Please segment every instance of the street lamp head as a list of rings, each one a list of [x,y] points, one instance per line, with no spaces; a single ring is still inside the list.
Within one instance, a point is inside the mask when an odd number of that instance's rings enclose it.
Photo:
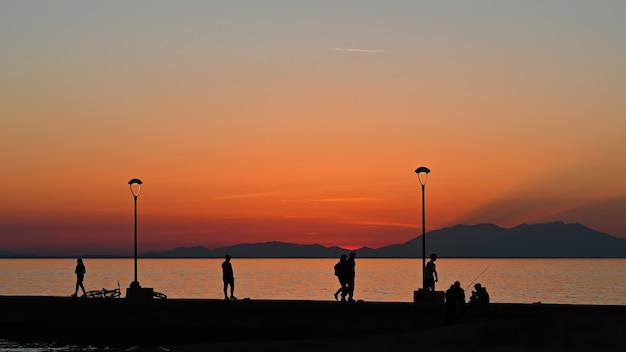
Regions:
[[[426,184],[428,177],[429,172],[430,174],[430,169],[424,166],[420,166],[422,167],[418,167],[415,171],[415,173],[417,173],[420,184],[423,186]],[[423,180],[422,178],[423,175]]]
[[[141,188],[142,182],[140,179],[134,178],[129,181],[130,190],[134,197],[137,197],[139,194]],[[134,188],[133,185],[136,185]]]

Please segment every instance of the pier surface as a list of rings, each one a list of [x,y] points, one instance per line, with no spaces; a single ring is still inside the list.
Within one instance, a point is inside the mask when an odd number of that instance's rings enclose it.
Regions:
[[[223,348],[228,350],[307,351],[344,351],[349,348],[365,351],[373,350],[414,349],[425,351],[461,350],[466,351],[499,350],[534,351],[623,351],[626,341],[626,306],[519,304],[493,303],[481,309],[465,306],[454,324],[444,322],[444,305],[383,302],[356,302],[248,300],[227,301],[204,299],[159,299],[144,301],[134,301],[126,299],[100,299],[30,296],[0,296],[0,339],[15,341],[55,341],[77,345],[92,346],[121,351],[133,346],[165,346],[172,351],[187,351]]]

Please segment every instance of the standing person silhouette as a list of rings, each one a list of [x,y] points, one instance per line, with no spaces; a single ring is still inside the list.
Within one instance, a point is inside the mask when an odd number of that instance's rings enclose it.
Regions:
[[[336,263],[334,267],[335,274],[338,278],[340,284],[340,288],[334,293],[335,300],[338,300],[339,293],[341,293],[341,301],[345,301],[348,290],[348,283],[349,277],[348,268],[347,255],[343,254],[340,258],[339,262]]]
[[[355,260],[356,252],[351,252],[349,257],[347,260],[347,279],[348,277],[347,284],[347,293],[349,303],[354,301],[353,297],[354,293],[355,281],[355,267],[356,265]]]
[[[73,293],[72,297],[77,297],[79,286],[82,290],[83,294],[84,297],[86,293],[84,286],[83,287],[84,274],[86,273],[86,269],[83,263],[82,258],[78,258],[77,260],[77,264],[75,268],[76,280],[75,288],[75,292]]]
[[[225,260],[222,264],[223,279],[224,287],[223,285],[224,297],[225,301],[230,299],[232,300],[238,299],[234,295],[234,275],[231,262],[230,264],[231,255],[225,255]],[[227,293],[228,287],[230,284],[230,298]]]
[[[437,260],[438,256],[434,253],[430,255],[430,261],[426,265],[424,269],[424,282],[426,290],[435,291],[435,284],[438,280],[438,275],[436,269],[435,261]]]

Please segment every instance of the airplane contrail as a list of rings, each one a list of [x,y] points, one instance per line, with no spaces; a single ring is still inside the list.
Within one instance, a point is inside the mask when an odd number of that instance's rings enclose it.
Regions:
[[[338,51],[348,52],[367,53],[384,53],[385,51],[386,50],[378,49],[367,49],[349,48],[333,48],[333,50]]]

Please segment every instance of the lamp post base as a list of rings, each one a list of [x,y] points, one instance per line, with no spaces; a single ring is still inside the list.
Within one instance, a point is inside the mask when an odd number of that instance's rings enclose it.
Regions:
[[[152,300],[154,293],[154,288],[142,288],[138,281],[133,281],[130,286],[126,291],[126,298],[134,300]]]
[[[424,304],[428,304],[443,305],[444,303],[444,291],[433,291],[422,289],[421,288],[414,292],[414,303]]]

